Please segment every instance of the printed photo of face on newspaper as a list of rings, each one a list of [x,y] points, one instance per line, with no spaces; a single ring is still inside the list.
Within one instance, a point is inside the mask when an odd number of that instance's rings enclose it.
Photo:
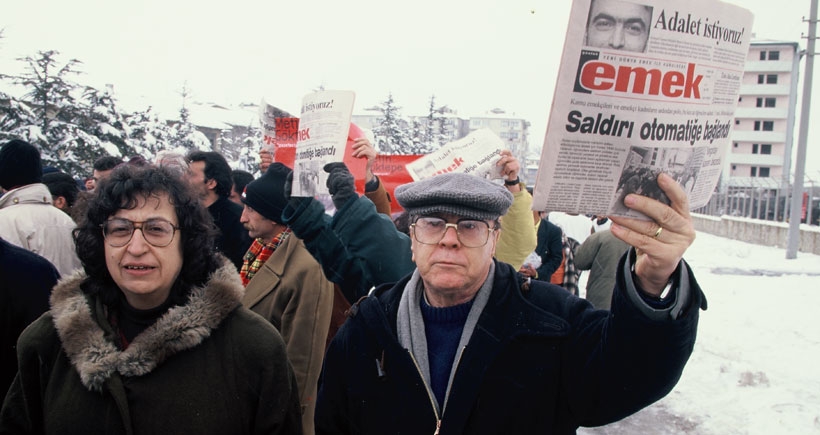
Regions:
[[[591,0],[585,36],[585,45],[589,47],[605,48],[636,52],[644,52],[647,44],[653,9],[651,6],[618,0]]]

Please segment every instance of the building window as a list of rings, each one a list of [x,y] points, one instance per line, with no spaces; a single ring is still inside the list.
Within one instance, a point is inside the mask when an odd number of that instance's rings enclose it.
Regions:
[[[767,74],[766,77],[766,84],[777,84],[777,74]]]
[[[756,99],[756,107],[760,108],[761,107],[772,108],[776,107],[776,98],[771,97],[763,98],[760,97]]]
[[[735,120],[735,125],[740,125],[741,121],[738,119]]]
[[[765,75],[763,74],[759,74],[757,78],[758,78],[757,83],[760,84],[764,84],[765,82]]]
[[[750,172],[751,177],[756,177],[757,175],[757,167],[751,167],[751,174]]]
[[[766,51],[760,51],[759,56],[759,60],[766,60]]]
[[[736,142],[733,143],[734,147],[734,148],[738,148],[738,143]]]
[[[737,169],[737,166],[736,165],[732,165],[732,169],[733,171]]]
[[[773,121],[755,121],[754,124],[754,131],[773,131],[773,127],[774,123]]]
[[[768,54],[768,60],[772,61],[776,61],[779,60],[779,51],[769,51]]]
[[[752,154],[758,154],[759,149],[759,145],[757,144],[753,144],[752,147]]]
[[[761,144],[760,150],[760,154],[769,155],[771,154],[772,150],[772,145],[770,144]]]
[[[766,167],[763,167],[759,168],[759,176],[762,177],[769,177],[770,175],[770,168]]]

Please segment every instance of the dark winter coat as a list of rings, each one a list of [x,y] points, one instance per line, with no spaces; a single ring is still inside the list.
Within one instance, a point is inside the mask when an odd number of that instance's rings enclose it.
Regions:
[[[551,284],[533,280],[530,289],[524,292],[511,266],[496,261],[492,294],[461,357],[454,362],[457,368],[440,425],[440,434],[573,434],[579,425],[598,426],[620,419],[663,397],[674,387],[693,348],[702,293],[688,271],[689,301],[675,321],[666,312],[654,320],[633,302],[638,293],[621,274],[611,312],[596,310],[588,303]],[[320,385],[316,415],[317,434],[433,434],[436,430],[438,417],[412,355],[397,341],[397,309],[409,276],[392,287],[382,286],[352,309],[351,316],[339,331],[327,352]]]
[[[326,277],[332,282],[337,283],[349,303],[353,304],[373,287],[383,283],[395,282],[414,270],[409,237],[398,231],[389,217],[377,212],[373,202],[363,196],[347,202],[332,218],[326,214],[323,205],[314,199],[291,201],[285,209],[282,216],[283,222],[291,227],[295,235],[303,240],[307,249],[321,265]]]
[[[57,282],[60,276],[56,268],[46,258],[9,243],[0,237],[0,326],[0,368],[0,396],[6,392],[17,371],[16,348],[17,339],[26,327],[49,309],[49,299],[52,289]]]
[[[537,245],[535,251],[541,258],[541,266],[537,268],[537,279],[544,281],[549,282],[552,275],[558,268],[562,264],[563,256],[562,232],[561,228],[545,219],[541,219],[537,232]]]
[[[243,257],[253,242],[244,226],[240,221],[240,218],[244,208],[225,197],[221,197],[207,208],[213,219],[214,223],[219,230],[219,234],[216,239],[215,246],[216,251],[220,252],[226,256],[235,266],[237,271],[241,269],[243,262]]]
[[[84,276],[81,271],[61,281],[53,291],[50,312],[29,326],[20,337],[18,355],[20,370],[5,400],[0,416],[0,433],[135,434],[301,434],[301,422],[296,381],[287,359],[281,336],[266,320],[240,306],[243,289],[233,265],[226,262],[204,287],[195,289],[186,305],[172,307],[153,325],[137,336],[123,352],[114,343],[118,340],[107,319],[105,307],[95,298],[89,299],[78,287]]]

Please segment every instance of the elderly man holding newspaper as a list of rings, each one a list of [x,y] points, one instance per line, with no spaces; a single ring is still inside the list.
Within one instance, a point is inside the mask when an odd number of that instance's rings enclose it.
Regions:
[[[588,303],[551,284],[538,281],[526,282],[511,265],[493,259],[499,236],[498,218],[506,212],[513,200],[509,190],[491,181],[464,173],[448,173],[397,187],[395,197],[411,216],[411,243],[416,269],[395,284],[382,285],[352,307],[348,318],[327,350],[317,401],[316,429],[319,434],[466,433],[574,433],[579,426],[599,426],[624,418],[666,395],[676,384],[693,349],[700,308],[706,308],[705,298],[682,256],[695,237],[685,192],[666,174],[657,181],[672,201],[671,206],[633,193],[625,198],[626,204],[651,220],[613,217],[612,233],[633,246],[621,259],[610,311],[596,310]]]

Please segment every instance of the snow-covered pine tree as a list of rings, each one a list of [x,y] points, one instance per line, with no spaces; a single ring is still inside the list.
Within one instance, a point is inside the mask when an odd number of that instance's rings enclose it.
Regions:
[[[241,142],[242,147],[239,156],[237,168],[245,170],[255,175],[260,170],[259,165],[260,165],[259,152],[262,142],[262,130],[258,127],[250,123],[244,133]]]
[[[174,133],[169,125],[165,121],[160,119],[155,111],[149,106],[146,110],[133,113],[125,118],[128,134],[127,142],[137,153],[150,160],[160,151],[173,148],[171,144]]]
[[[52,49],[49,51],[39,51],[36,58],[31,56],[19,59],[27,64],[26,70],[18,76],[8,76],[14,84],[22,86],[26,91],[20,101],[27,106],[34,117],[28,126],[19,125],[14,128],[19,136],[40,148],[44,165],[50,165],[76,176],[90,173],[95,156],[102,155],[101,142],[97,137],[84,130],[81,123],[84,118],[82,96],[85,88],[70,80],[68,76],[81,74],[76,68],[82,63],[74,58],[63,64],[56,60],[60,53]]]
[[[187,106],[187,100],[192,95],[190,91],[185,83],[181,91],[182,101],[182,106],[179,113],[179,122],[172,126],[172,130],[173,134],[172,139],[172,146],[176,148],[181,148],[187,151],[194,150],[212,151],[212,144],[205,135],[197,130],[195,126],[190,120],[190,112]]]
[[[388,99],[383,102],[379,108],[382,114],[379,120],[380,124],[373,129],[374,134],[379,152],[385,154],[410,154],[410,145],[412,142],[407,131],[407,122],[402,119],[400,113],[400,108],[395,105],[392,94],[389,92]]]
[[[127,142],[129,128],[116,104],[116,99],[113,93],[113,87],[109,85],[104,90],[88,87],[84,94],[85,112],[79,123],[84,130],[99,138],[105,151],[110,155],[121,156],[125,159],[138,155],[150,160],[151,155],[141,154]]]
[[[0,91],[0,141],[4,142],[12,139],[19,138],[28,141],[33,137],[41,136],[41,134],[36,115],[26,103],[12,96]]]
[[[437,145],[441,145],[436,142],[437,132],[436,125],[438,119],[435,108],[435,95],[431,95],[430,100],[424,133],[424,138],[425,142],[431,144],[436,143]]]

